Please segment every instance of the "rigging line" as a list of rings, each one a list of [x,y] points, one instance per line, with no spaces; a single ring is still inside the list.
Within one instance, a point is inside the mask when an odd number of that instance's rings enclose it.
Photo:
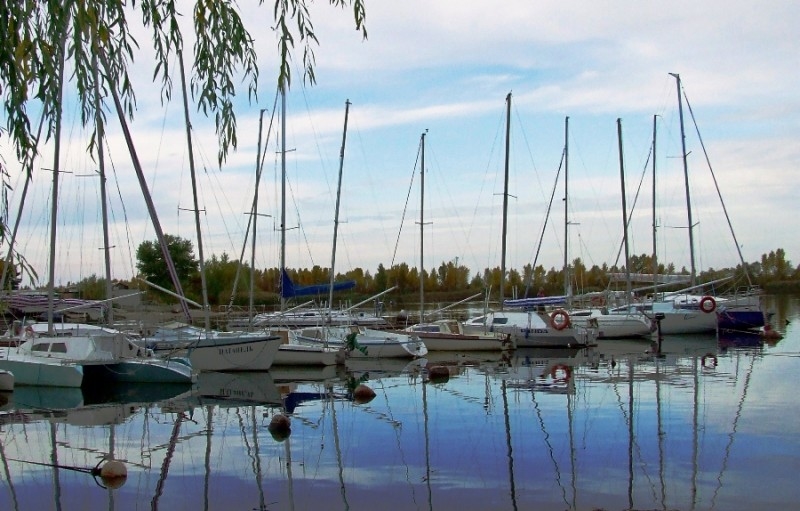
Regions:
[[[397,254],[401,234],[405,219],[406,214],[408,210],[410,198],[412,191],[414,180],[420,159],[422,143],[422,140],[418,144],[418,149],[415,162],[412,171],[411,180],[410,180],[407,194],[401,217],[400,224],[390,265],[390,268],[394,266]],[[424,168],[419,171],[423,172]]]
[[[756,359],[755,354],[751,354],[750,366],[747,371],[743,387],[743,391],[738,404],[731,431],[728,435],[728,442],[725,447],[723,461],[717,479],[718,484],[714,491],[710,508],[714,510],[717,497],[723,485],[722,479],[727,467],[738,427],[738,423],[741,417],[744,404],[747,394],[754,367],[754,363]]]
[[[535,395],[536,393],[532,387],[530,392],[537,418],[544,437],[543,439],[547,448],[548,454],[554,466],[556,477],[556,482],[561,490],[563,500],[569,507],[569,503],[566,494],[566,487],[562,484],[561,475],[558,462],[555,457],[554,448],[550,439],[550,435],[547,431],[541,409]]]
[[[119,177],[116,167],[109,148],[106,145],[108,153],[108,158],[110,163],[115,185],[122,209],[123,218],[127,241],[128,255],[129,256],[128,260],[131,265],[131,276],[135,274],[133,262],[135,260],[132,249],[133,243],[131,230],[126,205],[123,199],[120,186]],[[116,220],[114,209],[112,207],[112,217]]]
[[[724,201],[720,190],[719,185],[711,164],[710,159],[701,135],[692,109],[684,88],[683,94],[699,140],[705,158],[714,183],[717,194],[720,200],[727,223],[735,244],[743,268],[749,285],[752,286],[752,282],[739,244],[737,239]]]
[[[642,187],[646,175],[648,171],[648,166],[652,152],[652,144],[651,148],[646,159],[634,199],[631,207],[630,212],[626,212],[626,223],[627,221],[626,230],[629,229],[632,218],[632,214],[635,209]],[[615,259],[614,266],[618,264],[624,244],[624,239],[620,241],[619,248]]]
[[[531,272],[529,276],[528,282],[526,282],[524,297],[527,297],[532,283],[534,271],[536,266],[542,245],[543,238],[545,233],[550,213],[553,203],[558,183],[559,176],[565,162],[566,154],[566,149],[562,153],[562,157],[557,172],[545,217],[545,221],[540,232],[539,243],[538,243],[535,255],[531,264]]]
[[[503,131],[499,128],[505,124],[505,110],[499,115],[498,126],[495,131],[495,137],[492,143],[489,156],[484,171],[484,179],[479,179],[480,185],[478,197],[483,195],[485,179],[489,173],[493,157],[498,143],[498,139]],[[474,210],[473,208],[472,222],[469,230],[470,234],[478,218],[479,204],[481,202],[476,200]],[[487,268],[491,268],[491,261],[493,257],[491,251],[487,251],[485,266]],[[496,208],[492,207],[490,200],[489,216],[489,220],[493,220],[495,215]],[[498,173],[494,171],[494,184],[497,184]],[[486,219],[485,215],[480,218],[481,222]],[[466,242],[469,244],[469,237]],[[490,228],[490,232],[494,230]]]

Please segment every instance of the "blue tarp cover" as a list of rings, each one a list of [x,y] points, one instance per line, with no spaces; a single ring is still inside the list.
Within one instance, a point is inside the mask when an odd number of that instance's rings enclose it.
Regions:
[[[301,286],[294,285],[285,269],[282,270],[281,293],[281,298],[290,298],[298,296],[306,296],[327,294],[330,290],[330,284],[324,284]],[[340,291],[355,288],[356,281],[352,281],[335,282],[333,291]]]

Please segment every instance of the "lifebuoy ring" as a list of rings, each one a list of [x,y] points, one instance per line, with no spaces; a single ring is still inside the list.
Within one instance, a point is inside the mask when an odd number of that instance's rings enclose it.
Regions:
[[[25,336],[28,337],[33,337],[34,335],[34,331],[31,325],[27,325],[24,330]]]
[[[711,353],[707,353],[701,357],[701,365],[706,368],[706,361],[709,360],[711,361],[712,365],[711,367],[717,367],[718,363],[718,359],[717,359],[716,355],[715,355]]]
[[[562,330],[570,326],[570,319],[569,314],[564,309],[558,309],[553,311],[550,317],[550,322],[552,327],[557,330]]]
[[[550,375],[553,380],[557,382],[567,382],[571,379],[572,373],[572,369],[570,366],[563,364],[554,365],[550,372]],[[560,376],[559,373],[564,373]]]
[[[711,296],[704,296],[699,303],[699,307],[701,311],[707,313],[713,313],[716,309],[716,303],[715,299]]]

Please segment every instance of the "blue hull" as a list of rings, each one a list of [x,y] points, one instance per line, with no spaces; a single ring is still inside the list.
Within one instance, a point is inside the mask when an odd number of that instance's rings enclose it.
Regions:
[[[723,310],[718,313],[718,328],[729,330],[747,330],[760,328],[765,325],[765,321],[763,312],[759,310]]]

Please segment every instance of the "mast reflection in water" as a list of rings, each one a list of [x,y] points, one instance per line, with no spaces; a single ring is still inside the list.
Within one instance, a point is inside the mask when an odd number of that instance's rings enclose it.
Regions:
[[[800,424],[795,385],[800,373],[800,334],[797,301],[789,301],[774,320],[785,332],[785,338],[772,346],[755,336],[666,337],[659,357],[643,341],[607,341],[586,350],[519,350],[507,357],[491,354],[432,356],[422,361],[382,361],[378,365],[302,372],[302,380],[265,373],[202,376],[195,387],[124,388],[99,394],[73,389],[17,388],[0,410],[0,508],[12,510],[54,509],[117,510],[140,509],[384,510],[651,509],[788,509],[800,502],[800,487],[795,480],[800,464]],[[86,471],[113,457],[128,468],[125,483],[114,490]],[[289,436],[271,434],[269,424],[279,414],[290,419]],[[365,402],[353,398],[357,385],[367,385],[376,395]]]

